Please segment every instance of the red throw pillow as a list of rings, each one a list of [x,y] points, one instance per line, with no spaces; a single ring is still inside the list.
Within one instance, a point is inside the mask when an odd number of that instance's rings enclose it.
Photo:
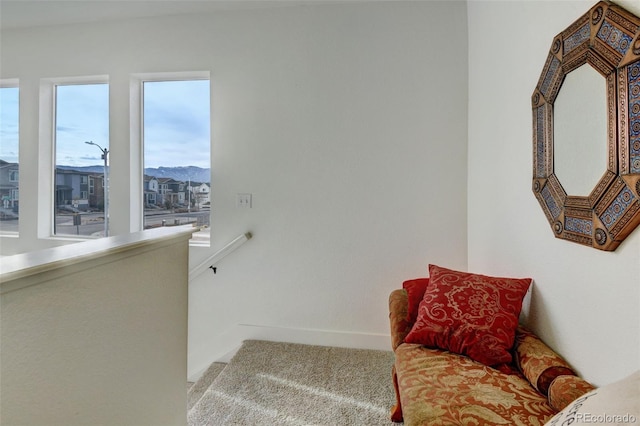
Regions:
[[[419,305],[423,298],[426,289],[429,282],[429,278],[418,278],[416,279],[408,280],[403,282],[403,288],[407,291],[408,297],[408,312],[407,319],[411,325],[417,320]]]
[[[406,337],[404,342],[422,344],[426,346],[438,348],[465,355],[488,366],[494,366],[512,361],[510,350],[513,345],[523,299],[532,280],[528,278],[513,278],[493,277],[447,269],[434,265],[429,265],[430,282],[419,305],[418,317],[412,329]]]

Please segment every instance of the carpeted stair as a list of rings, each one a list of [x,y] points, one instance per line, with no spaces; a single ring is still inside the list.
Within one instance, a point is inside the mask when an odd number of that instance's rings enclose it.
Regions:
[[[214,363],[197,382],[188,387],[188,426],[263,425],[321,425],[325,426],[360,425],[364,426],[391,425],[388,413],[395,400],[391,378],[391,369],[394,359],[393,352],[359,349],[352,349],[273,342],[247,340],[228,364]]]
[[[188,384],[187,401],[187,408],[189,412],[202,397],[207,390],[218,375],[220,374],[227,364],[219,362],[213,362],[210,366],[196,382]]]

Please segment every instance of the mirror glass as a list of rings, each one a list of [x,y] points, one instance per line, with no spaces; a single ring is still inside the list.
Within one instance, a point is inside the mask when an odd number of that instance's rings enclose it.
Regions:
[[[577,196],[588,196],[605,172],[607,164],[607,110],[606,81],[604,77],[588,64],[585,64],[567,74],[554,104],[554,172],[568,195]]]

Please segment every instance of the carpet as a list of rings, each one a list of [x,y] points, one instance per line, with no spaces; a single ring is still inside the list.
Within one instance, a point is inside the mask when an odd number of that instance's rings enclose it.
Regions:
[[[187,407],[190,411],[202,397],[213,381],[224,369],[227,365],[225,363],[213,362],[200,378],[197,382],[192,384],[188,387],[187,398]]]
[[[254,425],[391,425],[388,412],[395,401],[391,378],[391,369],[394,359],[393,352],[319,346],[252,340],[247,340],[225,368],[220,372],[195,405],[189,410],[188,421],[190,426]]]

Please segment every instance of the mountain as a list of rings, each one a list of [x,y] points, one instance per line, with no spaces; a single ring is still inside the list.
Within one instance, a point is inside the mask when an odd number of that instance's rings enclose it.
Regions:
[[[173,178],[173,179],[186,182],[190,180],[193,182],[203,182],[210,183],[210,168],[202,168],[194,166],[170,167],[164,167],[162,166],[157,168],[145,168],[144,171],[146,175],[154,176],[160,178]]]
[[[104,166],[100,165],[86,166],[74,166],[56,165],[56,169],[68,170],[72,170],[82,172],[89,173],[102,174],[104,171]]]
[[[144,174],[161,178],[172,178],[176,180],[187,182],[188,181],[203,183],[203,182],[210,183],[210,169],[193,166],[167,167],[163,166],[156,168],[144,168]],[[55,168],[67,170],[74,170],[82,172],[101,174],[104,170],[102,165],[86,166],[79,167],[71,166],[57,165]]]

